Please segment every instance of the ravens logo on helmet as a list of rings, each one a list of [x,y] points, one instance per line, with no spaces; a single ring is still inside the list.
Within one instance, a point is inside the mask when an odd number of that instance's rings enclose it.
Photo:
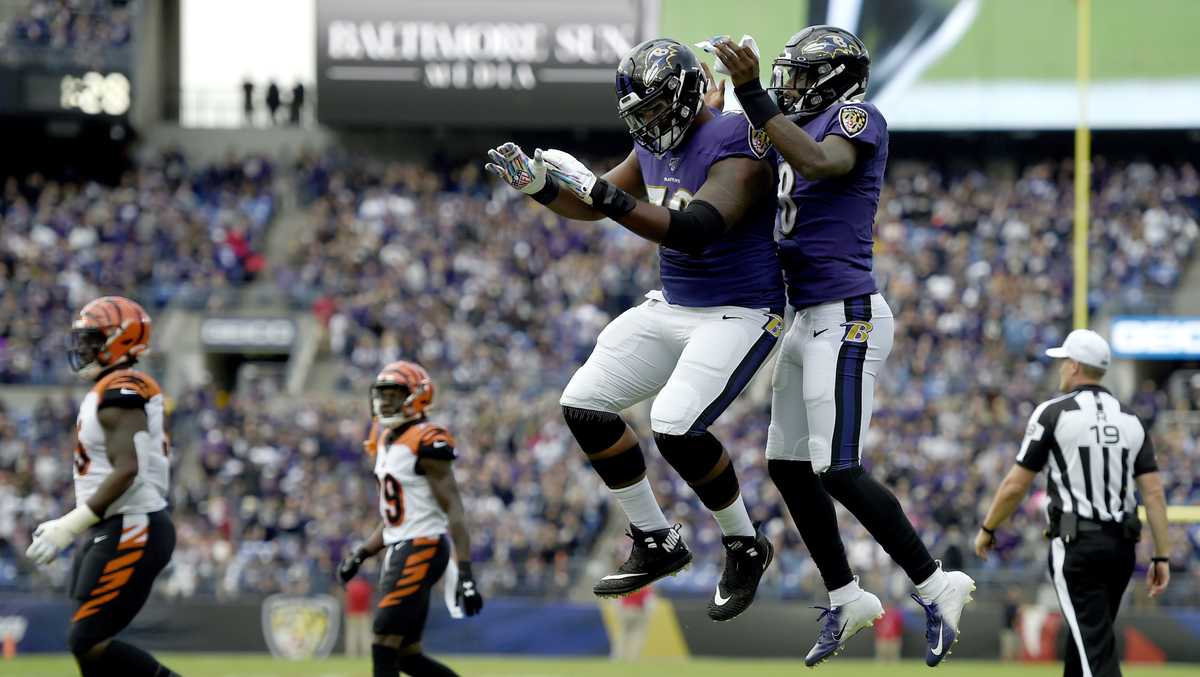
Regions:
[[[656,156],[660,156],[679,144],[702,107],[702,97],[706,82],[698,60],[689,48],[674,40],[660,38],[646,41],[634,47],[621,61],[616,74],[616,92],[618,99],[618,115],[627,125],[634,140]]]
[[[819,25],[806,27],[791,37],[773,64],[771,85],[768,89],[774,96],[781,110],[787,115],[809,116],[821,112],[835,103],[860,100],[865,95],[869,75],[870,57],[864,44],[852,33],[833,26]]]

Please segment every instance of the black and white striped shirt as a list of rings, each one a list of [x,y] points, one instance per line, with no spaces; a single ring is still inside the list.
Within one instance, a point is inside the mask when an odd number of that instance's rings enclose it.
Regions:
[[[1049,465],[1048,486],[1051,509],[1102,522],[1119,522],[1136,507],[1134,477],[1157,470],[1152,441],[1139,418],[1123,408],[1120,402],[1105,388],[1090,384],[1041,404],[1032,413],[1025,437],[1016,460],[1019,465],[1037,473]]]

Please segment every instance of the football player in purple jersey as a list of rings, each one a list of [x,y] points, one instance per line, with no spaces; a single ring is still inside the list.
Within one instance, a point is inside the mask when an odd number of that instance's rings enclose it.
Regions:
[[[561,400],[565,420],[593,467],[617,499],[631,523],[632,550],[627,561],[593,587],[597,596],[625,595],[686,567],[693,555],[666,518],[651,489],[638,437],[622,417],[622,411],[653,397],[651,428],[660,452],[713,514],[724,535],[725,569],[707,611],[712,619],[731,620],[751,605],[761,576],[773,557],[772,545],[751,523],[730,456],[708,428],[747,385],[777,343],[783,327],[784,288],[774,237],[774,168],[765,134],[754,131],[741,113],[723,113],[702,103],[708,81],[695,55],[677,40],[657,39],[641,43],[622,59],[616,73],[618,112],[634,139],[634,148],[622,162],[601,177],[564,151],[538,149],[531,158],[512,142],[491,150],[488,170],[562,216],[587,220],[610,219],[659,246],[662,289],[649,292],[644,303],[621,314],[600,333],[594,352],[568,383]]]
[[[754,128],[767,132],[778,156],[779,182],[777,230],[789,301],[797,313],[783,341],[774,374],[772,412],[766,451],[769,473],[784,498],[831,596],[817,641],[805,660],[811,667],[836,653],[853,634],[873,624],[883,611],[878,597],[861,589],[848,564],[830,496],[846,506],[917,586],[913,598],[926,610],[927,665],[939,665],[957,639],[959,619],[976,585],[962,572],[947,572],[933,559],[890,490],[864,471],[860,455],[872,412],[875,381],[893,345],[894,318],[873,277],[873,225],[888,157],[888,124],[878,109],[864,100],[871,62],[865,45],[850,32],[831,26],[810,26],[793,35],[774,62],[769,93],[759,83],[759,61],[753,50],[725,39],[715,42],[716,54],[730,74],[736,96]]]

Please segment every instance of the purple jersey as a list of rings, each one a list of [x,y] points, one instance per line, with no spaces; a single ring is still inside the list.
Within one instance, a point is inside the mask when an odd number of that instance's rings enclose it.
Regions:
[[[726,305],[767,309],[780,314],[785,303],[784,286],[774,236],[775,204],[764,200],[750,208],[741,223],[733,224],[726,234],[698,254],[692,255],[660,246],[660,271],[664,297],[671,304],[692,307],[708,307]],[[760,160],[770,152],[770,144],[765,134],[753,130],[741,112],[719,113],[713,108],[714,118],[694,129],[680,145],[658,158],[640,146],[635,147],[648,198],[651,203],[681,210],[706,181],[710,167],[721,159],[741,157]]]
[[[810,181],[799,175],[778,155],[780,173],[778,221],[780,254],[787,283],[789,303],[797,309],[876,292],[877,286],[873,277],[873,226],[887,161],[888,145],[887,122],[876,107],[869,103],[847,103],[833,106],[803,123],[801,128],[819,142],[831,134],[847,138],[857,146],[857,163],[849,174],[839,177]]]

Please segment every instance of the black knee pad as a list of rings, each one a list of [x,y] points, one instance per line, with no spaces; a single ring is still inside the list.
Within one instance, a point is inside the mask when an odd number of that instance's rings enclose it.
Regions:
[[[704,505],[711,510],[719,510],[729,506],[739,495],[740,489],[734,467],[720,442],[708,431],[700,433],[690,433],[683,435],[654,434],[655,440],[664,458],[694,490]]]
[[[563,405],[562,409],[564,418],[573,435],[585,453],[591,455],[608,449],[618,442],[624,434],[626,426],[622,418],[618,414]]]
[[[861,465],[839,470],[830,470],[822,474],[819,479],[829,494],[848,508],[852,508],[851,504],[857,503],[856,497],[858,493],[856,485],[865,472]]]
[[[97,645],[104,641],[104,639],[85,635],[80,632],[80,623],[73,623],[68,634],[67,643],[69,649],[73,655],[82,660],[86,658],[87,653]]]
[[[622,489],[639,481],[646,473],[645,461],[639,444],[635,443],[627,449],[612,449],[625,433],[626,424],[619,415],[606,412],[563,406],[564,419],[596,472],[610,489]]]
[[[859,465],[841,470],[830,470],[820,475],[820,480],[830,495],[849,510],[853,514],[871,531],[869,515],[890,514],[903,515],[903,510],[898,500],[891,491],[879,483]]]

